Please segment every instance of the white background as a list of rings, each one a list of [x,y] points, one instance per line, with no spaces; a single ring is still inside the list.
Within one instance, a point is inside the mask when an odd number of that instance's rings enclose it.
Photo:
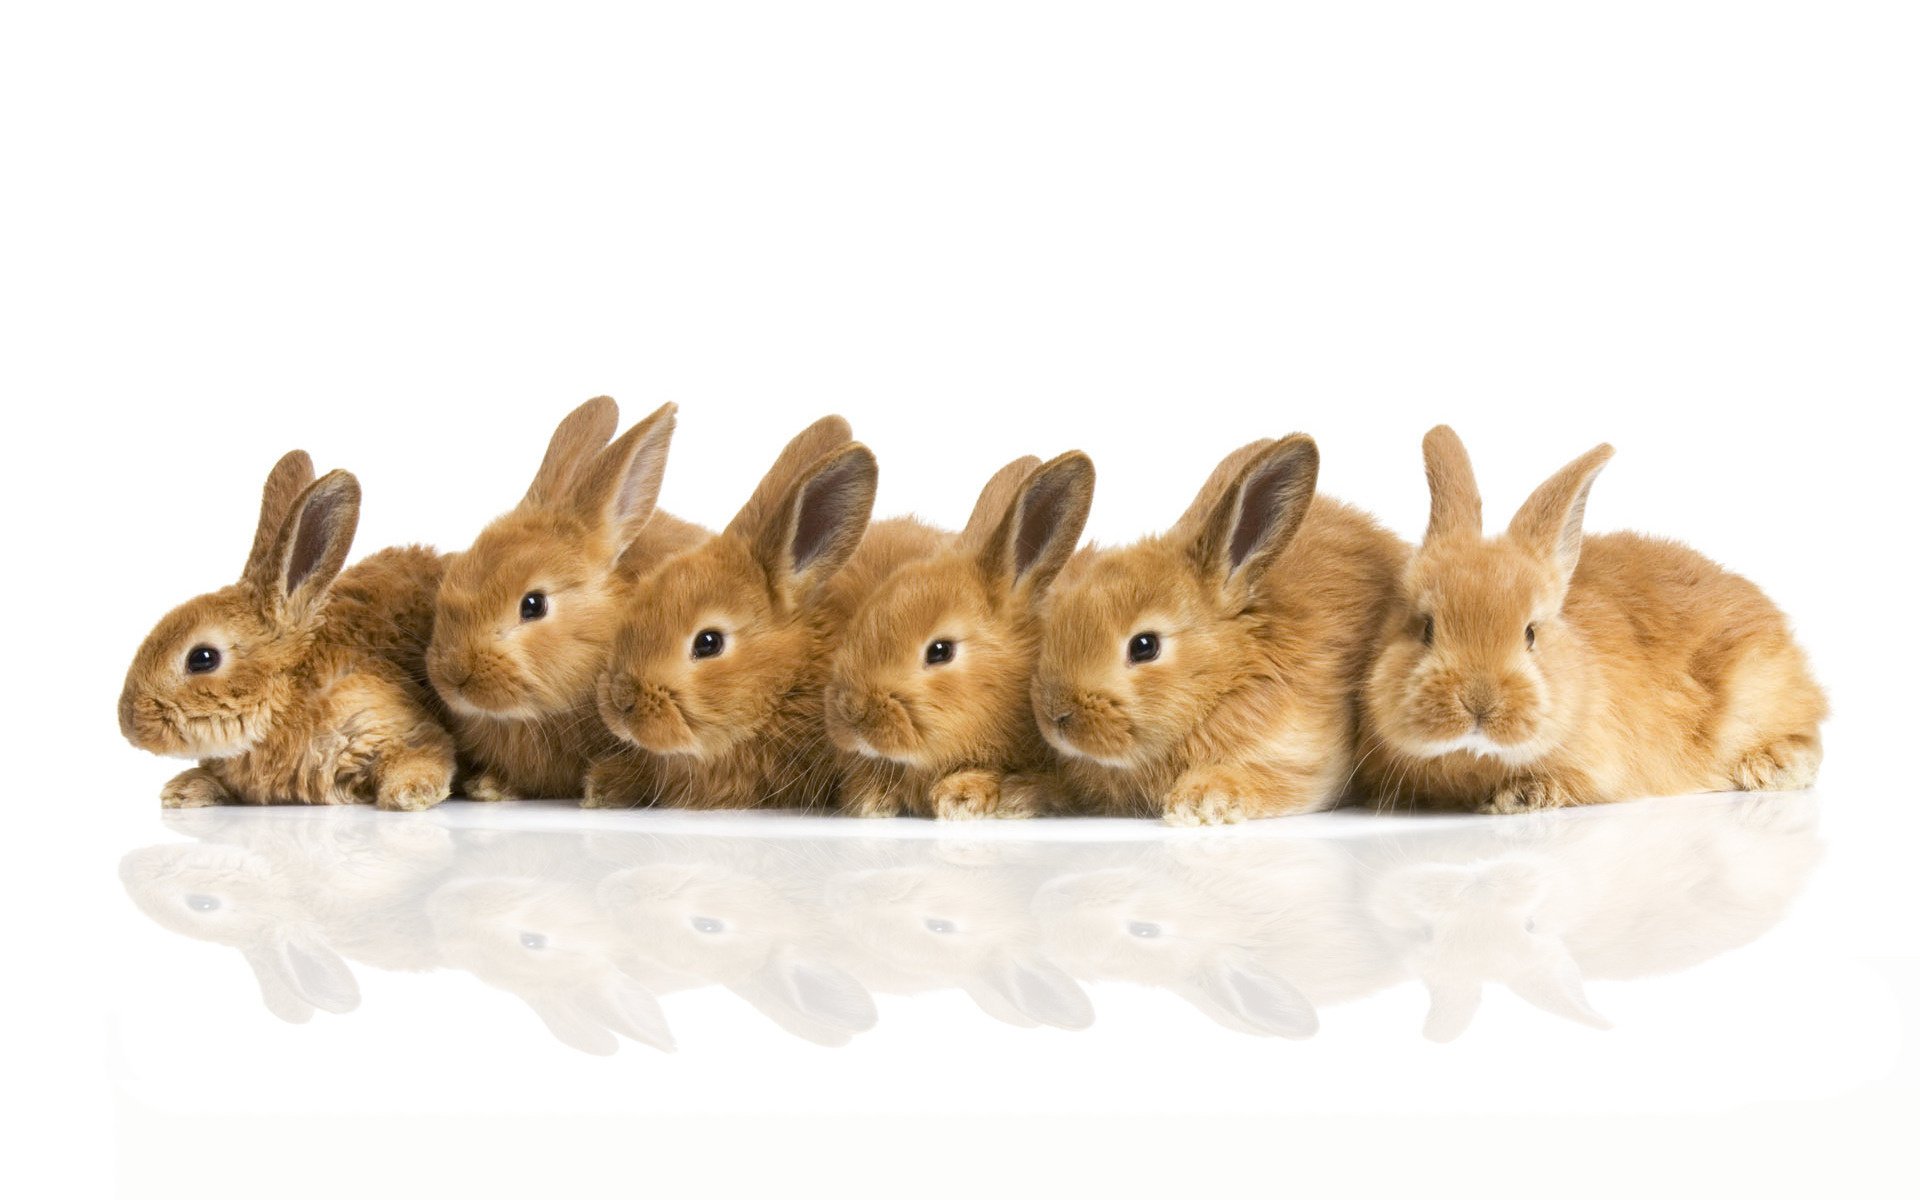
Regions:
[[[1920,39],[1908,4],[1640,4],[411,6],[15,5],[0,23],[0,398],[5,397],[12,804],[6,884],[17,918],[5,1089],[49,1162],[101,1184],[118,1150],[180,1183],[311,1154],[313,1180],[353,1163],[392,1181],[434,1144],[451,1179],[576,1185],[606,1163],[669,1195],[722,1166],[796,1189],[873,1177],[916,1188],[1133,1180],[1185,1187],[1255,1169],[1259,1186],[1321,1189],[1345,1175],[1569,1190],[1629,1168],[1635,1184],[1884,1176],[1876,1154],[1912,1128],[1915,1074],[1896,1032],[1913,1019],[1913,704],[1911,408],[1920,396]],[[1305,429],[1321,441],[1324,486],[1413,536],[1426,519],[1417,439],[1435,421],[1454,423],[1475,455],[1492,522],[1554,468],[1601,439],[1619,447],[1588,508],[1589,525],[1679,535],[1762,583],[1792,615],[1835,702],[1823,788],[1832,855],[1773,971],[1749,964],[1750,987],[1800,986],[1806,1096],[1655,1121],[1677,1084],[1654,1073],[1582,1099],[1577,1077],[1497,1098],[1408,1042],[1347,1061],[1377,1085],[1335,1095],[1263,1092],[1242,1044],[1190,1050],[1170,1025],[1104,1117],[1034,1119],[1075,1068],[942,1079],[982,1051],[931,1024],[917,1041],[920,1118],[879,1120],[901,1097],[831,1094],[810,1119],[661,1122],[624,1157],[634,1126],[581,1064],[503,1097],[490,1123],[437,1120],[430,1090],[314,1099],[315,1117],[228,1123],[258,1097],[193,1095],[165,1117],[129,1109],[108,1031],[187,973],[129,913],[110,873],[119,852],[158,836],[152,797],[171,768],[120,743],[111,712],[127,658],[162,611],[238,571],[264,470],[290,446],[358,472],[366,492],[360,549],[413,539],[455,549],[521,493],[558,416],[603,391],[633,419],[668,399],[683,407],[663,505],[706,524],[723,523],[788,434],[827,410],[845,413],[882,462],[881,508],[957,524],[990,470],[1015,455],[1085,448],[1101,472],[1090,535],[1113,542],[1169,522],[1219,455],[1248,439]],[[1902,1004],[1852,1028],[1883,1040],[1852,1076],[1813,1052],[1851,1019],[1816,1002]],[[737,1083],[737,1111],[789,1111],[756,1095],[757,1054],[748,1041],[704,1068]],[[1519,1041],[1479,1051],[1476,1078],[1539,1053]],[[1394,1098],[1408,1071],[1443,1073],[1411,1109]]]

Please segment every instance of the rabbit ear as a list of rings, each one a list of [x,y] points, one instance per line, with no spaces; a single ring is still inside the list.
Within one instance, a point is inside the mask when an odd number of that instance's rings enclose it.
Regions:
[[[1527,499],[1509,525],[1509,535],[1534,553],[1553,562],[1568,578],[1576,568],[1583,542],[1583,518],[1588,495],[1599,472],[1613,456],[1613,447],[1603,443],[1557,472]]]
[[[1074,450],[1041,466],[1026,479],[1014,501],[980,549],[980,561],[989,578],[1000,580],[1008,588],[1035,597],[1049,585],[1077,548],[1091,507],[1094,483],[1094,466],[1085,454]]]
[[[1089,998],[1074,979],[1052,963],[1032,955],[1007,955],[990,964],[976,983],[999,1001],[1021,1016],[1039,1024],[1070,1030],[1081,1030],[1093,1025],[1094,1013]]]
[[[1305,518],[1314,495],[1319,462],[1316,443],[1305,434],[1295,434],[1268,445],[1254,455],[1228,491],[1221,497],[1193,543],[1193,554],[1202,571],[1230,590],[1253,591],[1273,561],[1290,543]]]
[[[585,402],[567,415],[555,429],[540,467],[522,502],[529,507],[556,504],[563,501],[576,477],[609,442],[618,424],[618,406],[610,397],[600,396]]]
[[[852,431],[847,421],[840,416],[830,415],[815,422],[791,439],[728,528],[730,532],[739,532],[751,537],[768,524],[795,483],[806,471],[826,455],[852,442]]]
[[[273,1014],[290,1023],[306,1023],[316,1009],[334,1013],[352,1012],[359,1004],[360,992],[350,969],[337,953],[322,945],[297,939],[246,949],[243,953],[260,985],[264,1002]]]
[[[294,619],[310,614],[323,598],[344,565],[357,525],[360,497],[358,481],[348,472],[336,470],[314,482],[302,493],[280,529],[271,553],[246,580],[275,608]]]
[[[279,533],[301,492],[314,481],[314,469],[310,458],[304,450],[292,450],[282,457],[271,470],[263,490],[259,520],[242,575],[243,579],[250,578],[270,560]]]
[[[608,985],[603,992],[587,999],[584,1005],[587,1011],[597,1016],[608,1027],[634,1041],[665,1052],[672,1052],[675,1048],[675,1039],[657,1000],[651,992],[636,982],[618,978]]]
[[[1427,985],[1430,998],[1429,1011],[1424,1024],[1424,1036],[1429,1040],[1442,1043],[1452,1041],[1465,1031],[1476,1013],[1481,1000],[1482,988],[1478,982],[1444,983],[1429,981]]]
[[[1019,495],[1021,486],[1041,465],[1041,459],[1030,455],[1012,461],[998,470],[982,489],[959,537],[959,544],[968,547],[978,546],[993,534]]]
[[[1213,470],[1188,508],[1169,530],[1169,536],[1187,542],[1197,538],[1238,479],[1255,457],[1274,444],[1274,439],[1258,439],[1228,454]]]
[[[1298,1040],[1312,1037],[1319,1030],[1318,1019],[1312,1003],[1295,987],[1274,974],[1250,964],[1223,962],[1210,965],[1199,979],[1200,991],[1208,1002],[1207,1007],[1215,1019],[1250,1032]]]
[[[803,599],[840,569],[857,549],[869,522],[877,488],[877,463],[871,451],[855,442],[822,458],[797,479],[765,525],[750,535],[756,557],[777,592],[790,603]]]
[[[659,408],[598,454],[578,475],[569,495],[572,503],[586,520],[609,536],[617,560],[652,517],[657,502],[676,419],[677,407],[670,403]]]
[[[1511,991],[1539,1009],[1600,1030],[1612,1029],[1612,1023],[1592,1008],[1586,996],[1579,970],[1571,957],[1562,950],[1538,965],[1507,980],[1507,985]]]
[[[1449,426],[1439,425],[1430,430],[1423,440],[1423,452],[1431,498],[1430,518],[1426,536],[1430,541],[1437,536],[1456,533],[1479,536],[1482,529],[1481,499],[1469,457],[1462,441]]]
[[[868,1031],[878,1022],[877,1008],[869,991],[853,977],[831,965],[802,963],[780,954],[758,968],[734,988],[737,994],[792,1033],[823,1044],[844,1044],[852,1034]]]
[[[558,996],[522,997],[556,1039],[575,1050],[598,1056],[610,1056],[618,1051],[619,1039],[605,1024],[591,1016],[570,998]]]

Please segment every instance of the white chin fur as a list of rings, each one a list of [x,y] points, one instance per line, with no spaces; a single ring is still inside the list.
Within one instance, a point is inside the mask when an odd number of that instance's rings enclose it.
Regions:
[[[1499,761],[1511,766],[1523,766],[1538,759],[1547,748],[1534,741],[1512,745],[1497,744],[1483,733],[1475,731],[1445,742],[1422,743],[1415,748],[1415,752],[1423,757],[1436,758],[1455,753],[1464,753]]]
[[[869,759],[912,766],[919,765],[917,756],[884,753],[875,747],[862,736],[855,735],[852,744],[854,750],[862,756]]]
[[[1089,753],[1071,744],[1048,734],[1045,739],[1059,752],[1066,757],[1089,761],[1110,769],[1128,769],[1132,765],[1129,760],[1103,757]]]

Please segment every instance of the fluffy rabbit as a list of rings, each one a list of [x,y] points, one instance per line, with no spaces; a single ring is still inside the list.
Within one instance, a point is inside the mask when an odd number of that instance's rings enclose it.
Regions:
[[[173,808],[226,803],[377,803],[385,809],[428,808],[448,796],[455,769],[454,744],[440,722],[421,665],[443,560],[418,546],[385,549],[341,573],[357,524],[361,491],[353,475],[337,470],[316,481],[309,456],[296,450],[279,460],[266,482],[255,540],[239,582],[189,601],[164,617],[134,657],[119,702],[119,727],[130,742],[151,752],[201,760],[162,788],[162,803]]]
[[[613,400],[602,396],[575,409],[557,428],[533,483],[518,506],[489,525],[466,552],[451,557],[438,598],[427,662],[433,684],[450,708],[455,736],[480,773],[466,787],[474,800],[578,797],[590,764],[619,745],[595,715],[594,686],[635,579],[666,555],[699,540],[701,529],[654,509],[676,418],[673,404],[662,407],[609,445],[619,414]]]
[[[858,816],[927,815],[948,818],[1031,816],[1052,797],[1041,776],[1053,757],[1033,722],[1028,694],[1038,639],[1037,603],[1074,550],[1089,512],[1094,472],[1088,457],[1075,451],[1043,465],[1029,457],[1008,465],[987,484],[965,529],[948,550],[901,567],[862,603],[835,658],[826,700],[826,731],[849,757],[842,789],[842,807]]]
[[[1312,439],[1300,434],[1246,446],[1220,464],[1185,515],[1169,532],[1126,547],[1077,555],[1056,583],[1047,602],[1031,700],[1035,717],[1082,802],[1115,815],[1160,815],[1177,824],[1211,824],[1318,810],[1338,802],[1351,773],[1357,689],[1365,678],[1372,632],[1389,602],[1406,552],[1403,545],[1363,513],[1315,493],[1319,455]]]
[[[1364,778],[1381,797],[1501,813],[1612,801],[1633,796],[1730,789],[1787,790],[1809,786],[1817,772],[1826,702],[1780,612],[1753,584],[1678,543],[1627,533],[1582,537],[1582,519],[1591,485],[1613,451],[1603,444],[1567,466],[1532,493],[1502,536],[1482,537],[1480,499],[1465,448],[1451,429],[1440,425],[1423,443],[1433,505],[1425,541],[1411,560],[1381,630],[1382,645],[1365,692]]]
[[[609,728],[636,748],[597,763],[587,783],[587,802],[600,808],[658,804],[690,808],[819,807],[834,801],[837,758],[822,729],[822,696],[831,656],[856,602],[901,563],[935,551],[947,535],[908,519],[869,524],[878,468],[869,449],[853,441],[845,420],[829,416],[792,440],[746,505],[723,532],[664,561],[636,590],[598,689],[600,714]]]

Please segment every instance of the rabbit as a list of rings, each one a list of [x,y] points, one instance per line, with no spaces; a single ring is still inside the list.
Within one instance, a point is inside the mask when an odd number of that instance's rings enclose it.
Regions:
[[[1465,448],[1451,428],[1438,426],[1423,441],[1433,508],[1424,542],[1411,558],[1378,630],[1381,644],[1364,693],[1363,778],[1376,796],[1434,806],[1506,813],[1615,801],[1634,796],[1734,789],[1791,790],[1810,786],[1817,774],[1826,701],[1781,613],[1756,586],[1679,543],[1631,533],[1582,536],[1588,492],[1614,450],[1603,444],[1567,465],[1532,494],[1501,536],[1482,537],[1480,499]]]
[[[414,545],[383,550],[342,571],[357,524],[361,494],[356,478],[338,469],[316,480],[310,456],[297,449],[280,458],[267,479],[254,541],[239,582],[188,601],[165,616],[141,646],[128,671],[118,707],[121,732],[133,745],[160,754],[200,760],[162,788],[162,805],[376,803],[385,809],[416,810],[436,804],[450,793],[456,766],[455,748],[424,678],[423,659],[443,560],[430,549]]]
[[[557,426],[536,477],[518,506],[486,527],[468,550],[450,557],[436,607],[427,664],[431,681],[450,709],[454,735],[477,769],[465,790],[472,799],[578,798],[591,763],[618,745],[595,714],[594,685],[635,579],[666,555],[696,542],[704,531],[655,508],[677,412],[673,404],[663,406],[609,445],[619,414],[611,398],[599,397],[576,408]]]
[[[860,816],[914,815],[956,818],[1031,816],[1059,802],[1045,778],[1053,756],[1032,720],[1028,693],[1038,637],[1038,603],[1078,543],[1091,501],[1094,468],[1086,455],[1073,451],[1042,466],[1035,457],[1015,460],[988,482],[965,529],[948,548],[899,568],[862,602],[836,655],[824,706],[827,732],[849,758],[843,770],[843,809]]]
[[[829,416],[796,436],[725,531],[663,561],[637,588],[600,680],[598,704],[605,725],[633,748],[598,762],[587,779],[587,804],[604,808],[654,804],[689,808],[826,807],[834,803],[838,759],[823,730],[822,697],[831,656],[856,602],[900,564],[937,550],[947,535],[908,517],[869,525],[878,467],[870,450],[853,441],[845,420]]]
[[[1041,638],[1031,697],[1037,727],[1060,756],[1062,773],[1081,804],[1108,815],[1162,816],[1174,825],[1213,824],[1320,810],[1340,801],[1350,776],[1357,690],[1365,677],[1373,631],[1391,598],[1407,547],[1367,515],[1315,492],[1319,458],[1313,439],[1299,434],[1245,446],[1220,463],[1189,509],[1169,531],[1122,548],[1084,552],[1070,560],[1043,606]]]

